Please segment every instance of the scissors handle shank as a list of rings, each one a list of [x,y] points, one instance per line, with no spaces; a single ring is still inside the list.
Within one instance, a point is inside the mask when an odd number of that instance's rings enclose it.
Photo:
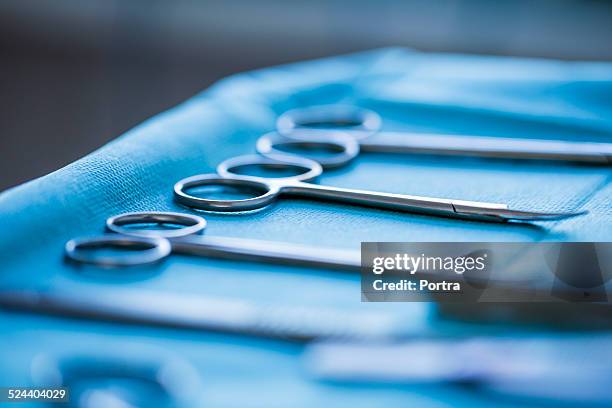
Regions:
[[[360,150],[367,152],[390,153],[421,153],[466,156],[523,159],[537,159],[582,162],[594,164],[608,165],[612,164],[612,144],[604,143],[534,139],[455,135],[401,132],[381,132],[371,139],[360,140]]]
[[[184,237],[171,239],[173,253],[220,258],[225,259],[275,263],[305,266],[317,268],[326,268],[358,272],[361,264],[360,252],[344,250],[336,250],[277,242],[225,237],[193,236]]]
[[[435,198],[419,196],[374,192],[361,190],[332,187],[300,182],[294,182],[290,184],[284,184],[281,188],[283,193],[298,195],[344,203],[416,213],[443,215],[455,217],[463,217],[473,219],[479,219],[503,221],[504,220],[496,215],[498,210],[506,210],[507,206],[503,204]]]

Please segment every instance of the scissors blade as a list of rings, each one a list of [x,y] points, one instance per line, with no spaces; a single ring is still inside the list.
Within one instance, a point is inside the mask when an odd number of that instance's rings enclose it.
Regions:
[[[453,207],[455,212],[459,215],[475,219],[506,221],[551,221],[562,220],[588,214],[587,210],[568,212],[543,212],[516,210],[500,208],[481,207],[483,208],[462,205],[453,203]]]
[[[504,222],[512,220],[521,221],[550,221],[568,218],[586,214],[586,211],[555,213],[515,210],[508,209],[506,204],[448,199],[360,190],[326,186],[301,182],[294,182],[285,186],[285,192],[292,194],[378,208],[390,209],[415,213],[493,222]]]

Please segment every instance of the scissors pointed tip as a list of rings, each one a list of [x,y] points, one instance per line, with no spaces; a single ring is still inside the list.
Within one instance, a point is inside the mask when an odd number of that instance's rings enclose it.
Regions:
[[[588,214],[587,210],[574,211],[568,212],[539,212],[523,211],[507,210],[502,214],[500,214],[501,217],[508,220],[527,221],[556,221],[563,220],[580,216]]]
[[[478,208],[460,207],[454,204],[454,208],[457,213],[461,215],[489,220],[504,221],[555,221],[567,219],[587,214],[588,210],[584,210],[565,212],[545,212],[518,210],[499,208]]]

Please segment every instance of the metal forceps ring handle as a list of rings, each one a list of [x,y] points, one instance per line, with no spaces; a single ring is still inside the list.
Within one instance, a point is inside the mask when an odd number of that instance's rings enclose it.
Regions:
[[[280,156],[275,158],[249,155],[235,157],[222,162],[217,169],[219,175],[213,174],[196,175],[177,182],[174,187],[174,197],[177,202],[188,207],[209,211],[232,212],[251,211],[265,207],[272,203],[281,192],[282,188],[293,183],[310,181],[317,178],[322,172],[322,166],[315,161],[295,156]],[[232,186],[246,191],[258,193],[256,197],[246,199],[224,200],[216,200],[203,198],[187,193],[188,189],[206,185],[221,185]],[[270,179],[259,177],[238,175],[231,170],[244,166],[252,166],[255,165],[277,168],[297,168],[303,172],[295,176]]]
[[[174,238],[200,233],[205,229],[207,224],[205,219],[196,215],[168,212],[135,212],[121,214],[108,218],[106,222],[106,228],[110,231],[122,234],[134,236]],[[157,229],[153,230],[130,228],[125,227],[143,224],[152,224],[150,223],[163,225],[166,224],[177,225],[181,228],[173,229]]]
[[[247,155],[229,159],[221,163],[217,169],[219,175],[213,174],[198,175],[179,181],[175,186],[175,200],[185,206],[201,210],[223,212],[249,211],[265,207],[272,203],[282,194],[288,194],[343,203],[384,209],[485,221],[502,222],[511,220],[532,221],[547,221],[563,219],[583,214],[583,212],[549,213],[511,210],[504,204],[446,199],[369,191],[325,186],[306,182],[314,170],[320,171],[320,165],[314,161],[296,156],[286,156],[273,159],[256,155]],[[229,185],[241,189],[261,192],[258,197],[240,200],[218,200],[199,197],[189,194],[184,190],[205,185]],[[278,178],[267,178],[237,174],[235,170],[240,167],[266,165],[304,168],[309,162],[312,170],[298,176]]]
[[[284,147],[296,147],[302,150],[306,151],[314,149],[324,149],[334,151],[333,155],[326,157],[319,158],[310,156],[300,153],[300,156],[317,161],[324,169],[330,169],[345,166],[359,155],[360,151],[360,147],[358,141],[353,137],[345,133],[337,132],[332,132],[322,136],[320,132],[303,129],[299,129],[294,132],[290,138],[276,132],[271,132],[264,135],[259,138],[256,145],[256,149],[259,154],[268,157],[279,157],[294,154],[281,149]]]
[[[382,125],[382,118],[375,112],[367,109],[346,105],[331,105],[327,106],[315,106],[307,108],[295,109],[286,112],[278,117],[276,125],[278,132],[283,135],[288,136],[293,135],[296,130],[303,129],[307,129],[314,130],[318,128],[323,131],[328,131],[330,127],[337,127],[339,131],[343,129],[351,131],[351,135],[356,139],[363,139],[379,131]]]
[[[142,265],[156,262],[170,255],[172,250],[170,242],[166,239],[161,237],[146,236],[102,235],[104,236],[80,238],[73,239],[67,242],[65,246],[65,256],[71,260],[83,263],[109,267]],[[119,257],[111,255],[101,255],[93,251],[86,251],[101,248],[135,249],[129,255]]]
[[[376,113],[360,107],[324,105],[291,110],[281,115],[277,121],[277,131],[285,137],[320,142],[325,139],[327,133],[337,130],[343,130],[359,143],[360,152],[403,154],[428,154],[509,159],[563,161],[608,166],[612,165],[612,143],[580,141],[518,138],[412,132],[381,132],[382,121]],[[325,168],[339,167],[334,157],[316,158]],[[382,136],[382,140],[365,140],[375,133]],[[329,142],[339,144],[336,139]]]

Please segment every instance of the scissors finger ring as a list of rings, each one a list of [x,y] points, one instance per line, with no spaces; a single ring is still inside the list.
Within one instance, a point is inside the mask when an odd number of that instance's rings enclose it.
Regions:
[[[207,224],[205,219],[194,215],[169,212],[135,212],[133,213],[126,213],[114,216],[107,219],[106,226],[109,231],[115,232],[120,234],[141,236],[148,237],[160,237],[169,238],[185,236],[200,233],[205,229]],[[147,224],[177,226],[180,228],[168,229],[155,229],[133,228],[139,226],[141,227]]]
[[[360,152],[360,146],[357,140],[345,133],[337,132],[331,132],[327,135],[321,135],[320,132],[315,133],[308,130],[296,130],[291,138],[286,137],[276,132],[271,132],[266,134],[259,138],[256,145],[256,149],[259,154],[268,157],[280,157],[289,154],[296,154],[317,161],[325,169],[337,168],[346,165],[357,157]],[[308,153],[315,150],[322,150],[332,153],[323,157],[320,155],[311,155]],[[293,149],[298,149],[298,152],[294,152]]]
[[[107,235],[99,237],[92,237],[76,238],[67,242],[65,246],[65,254],[68,259],[82,263],[94,264],[100,266],[110,266],[108,267],[139,265],[156,262],[168,256],[171,252],[171,246],[168,240],[162,237],[146,236]],[[123,256],[119,257],[107,254],[102,254],[94,250],[101,249],[132,249],[129,256]]]

